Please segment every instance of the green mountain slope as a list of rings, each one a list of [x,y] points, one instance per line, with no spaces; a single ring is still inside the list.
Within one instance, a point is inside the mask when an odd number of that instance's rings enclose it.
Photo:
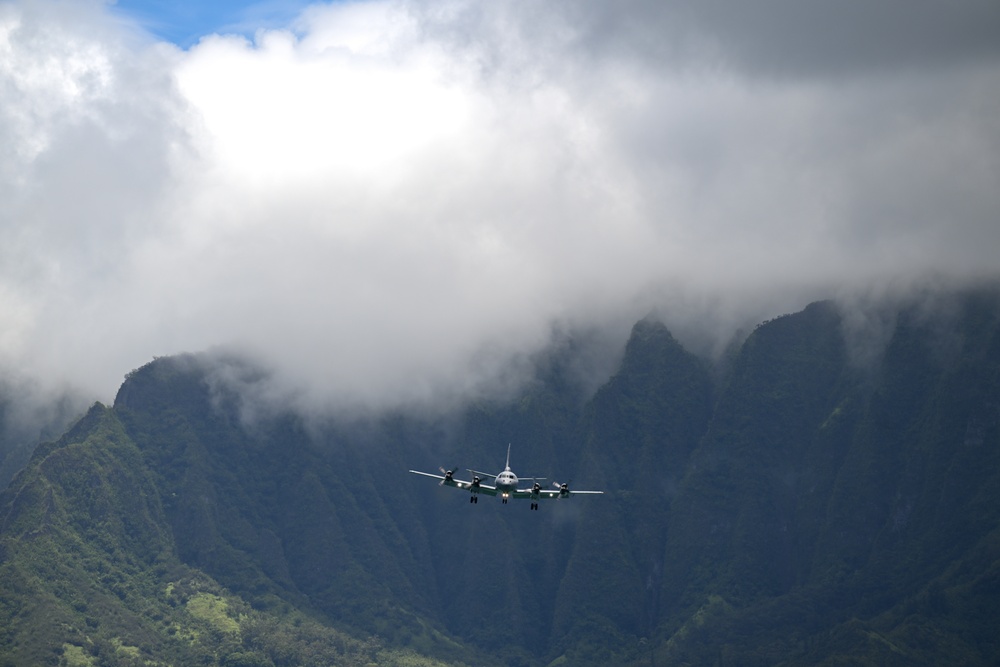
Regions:
[[[112,408],[96,406],[57,443],[42,445],[0,498],[0,655],[13,664],[425,664],[585,665],[612,664],[994,664],[1000,660],[996,639],[1000,536],[1000,291],[990,288],[884,304],[862,315],[889,326],[867,344],[841,306],[825,301],[762,324],[720,365],[693,356],[655,319],[636,323],[617,371],[593,394],[579,380],[580,341],[565,339],[538,360],[537,378],[509,401],[480,402],[435,420],[395,414],[359,421],[309,419],[259,403],[267,375],[241,359],[194,355],[158,359],[128,376]],[[607,491],[606,496],[545,503],[537,513],[518,503],[480,502],[404,471],[440,465],[500,469],[509,442],[515,472]]]
[[[221,529],[204,517],[215,513],[212,507],[198,513],[182,508],[180,516],[192,519],[191,530],[180,530],[167,518],[177,510],[165,509],[163,499],[185,508],[172,491],[161,492],[162,477],[153,474],[115,411],[97,404],[61,441],[37,448],[31,462],[2,497],[0,549],[0,663],[16,665],[186,665],[191,664],[250,665],[444,665],[409,650],[388,650],[377,638],[348,635],[284,605],[271,613],[264,604],[255,608],[200,569],[182,563],[173,534],[184,535],[187,554],[197,560],[208,543],[224,544],[204,532]],[[215,493],[196,473],[193,481],[181,491]],[[212,562],[229,562],[225,553]],[[244,573],[256,569],[246,564]]]

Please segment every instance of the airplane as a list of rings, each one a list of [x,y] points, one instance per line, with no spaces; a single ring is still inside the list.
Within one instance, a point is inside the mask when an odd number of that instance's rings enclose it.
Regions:
[[[414,470],[409,470],[410,473],[438,479],[440,486],[447,486],[470,491],[470,503],[477,504],[479,495],[500,496],[503,504],[507,504],[509,498],[527,498],[532,500],[530,510],[538,510],[538,500],[543,499],[563,499],[573,495],[592,494],[603,494],[603,491],[586,491],[570,490],[569,483],[553,483],[553,489],[543,488],[539,481],[546,478],[525,478],[533,481],[531,488],[518,489],[518,477],[510,469],[510,445],[508,445],[507,459],[505,469],[495,476],[490,474],[468,469],[472,476],[472,481],[456,480],[454,475],[458,468],[448,470],[441,468],[441,475]],[[493,486],[483,484],[483,478],[495,477]]]

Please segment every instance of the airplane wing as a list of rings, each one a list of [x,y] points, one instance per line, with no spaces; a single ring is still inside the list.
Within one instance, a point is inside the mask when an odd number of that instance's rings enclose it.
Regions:
[[[517,498],[550,499],[556,499],[563,498],[575,495],[602,495],[604,491],[578,490],[564,488],[547,489],[543,488],[536,491],[530,489],[519,489],[513,495]]]
[[[445,476],[436,474],[430,473],[414,470],[409,470],[410,473],[416,474],[437,479],[443,482],[447,482],[448,481]]]
[[[474,484],[470,481],[460,480],[436,474],[413,470],[408,470],[411,473],[440,480],[440,484],[444,486],[448,486],[464,490],[470,490]],[[497,495],[496,487],[480,483],[476,492],[493,496]]]

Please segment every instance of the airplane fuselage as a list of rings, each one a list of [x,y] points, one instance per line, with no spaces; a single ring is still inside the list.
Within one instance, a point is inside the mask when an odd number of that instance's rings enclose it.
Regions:
[[[495,487],[505,498],[510,496],[513,492],[517,490],[518,479],[508,466],[504,471],[497,475],[495,482]]]

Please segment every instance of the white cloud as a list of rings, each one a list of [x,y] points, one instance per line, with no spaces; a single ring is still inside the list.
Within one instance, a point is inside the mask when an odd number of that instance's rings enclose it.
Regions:
[[[186,51],[140,39],[98,4],[82,4],[68,16],[62,3],[32,2],[0,4],[0,195],[0,305],[0,364],[59,382],[70,381],[109,399],[124,373],[157,355],[227,346],[253,352],[275,368],[287,391],[311,402],[382,406],[456,398],[516,375],[520,359],[545,344],[554,326],[621,326],[657,307],[682,328],[703,317],[723,339],[732,325],[786,311],[847,285],[932,271],[972,274],[997,271],[998,151],[1000,68],[991,56],[962,57],[941,45],[941,67],[894,66],[908,49],[899,47],[868,70],[847,56],[776,78],[764,63],[761,23],[749,23],[741,47],[749,55],[746,67],[711,48],[680,49],[669,58],[647,38],[658,25],[652,6],[585,3],[561,13],[520,4],[369,2],[311,6],[286,30],[260,31],[254,40],[212,35]],[[693,32],[664,32],[679,44],[709,44],[714,23],[702,16]],[[592,16],[620,12],[607,34],[597,34]]]

